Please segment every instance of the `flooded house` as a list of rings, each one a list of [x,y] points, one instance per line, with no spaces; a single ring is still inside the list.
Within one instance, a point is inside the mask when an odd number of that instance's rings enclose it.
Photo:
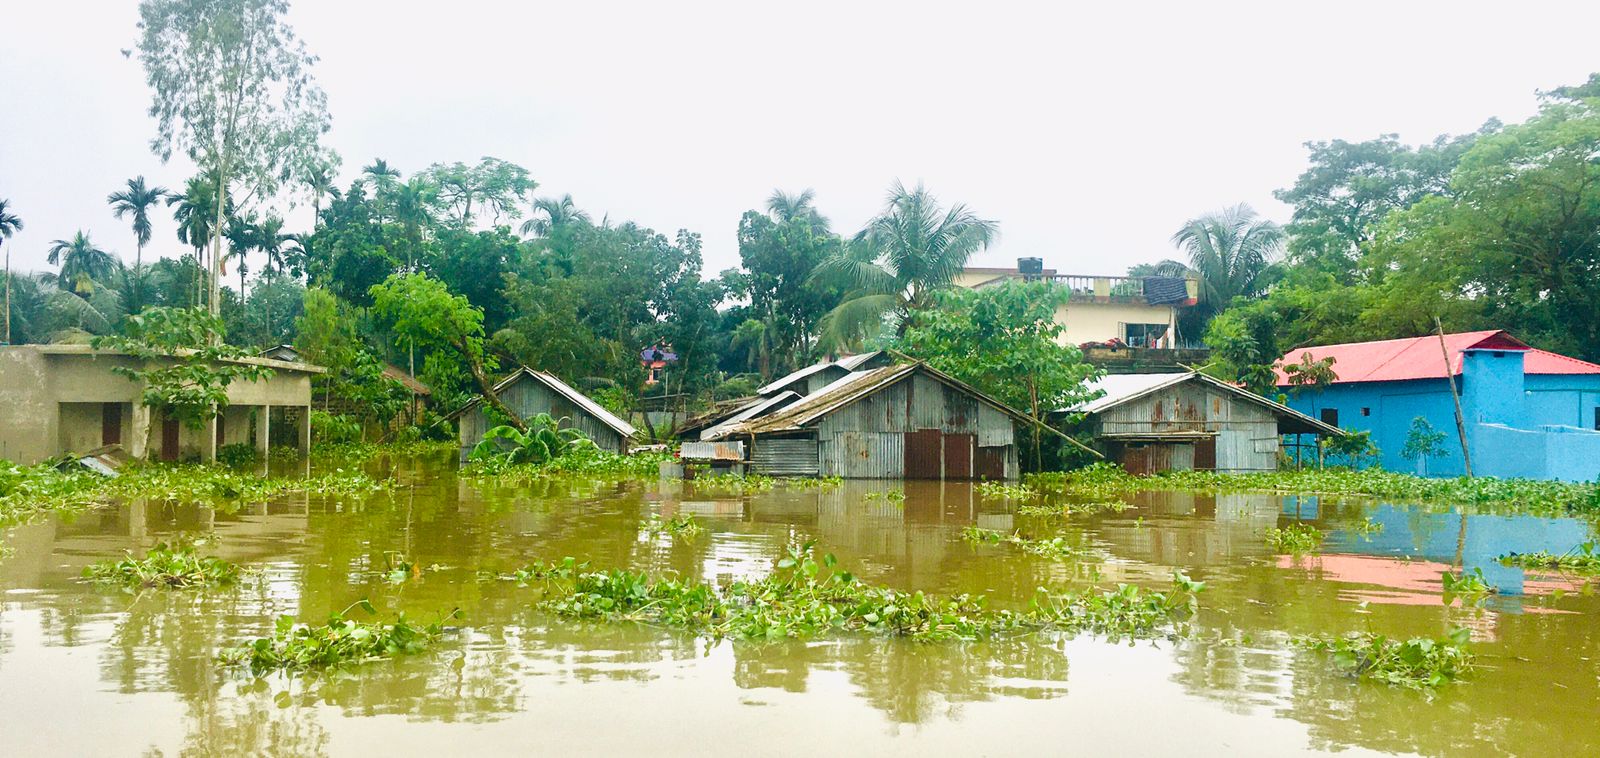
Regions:
[[[746,441],[751,472],[777,476],[837,476],[849,479],[1011,480],[1019,476],[1017,429],[1032,423],[1029,418],[963,383],[918,361],[905,361],[850,372],[773,410],[706,430],[708,440],[735,439]],[[797,394],[798,379],[771,389]]]
[[[311,391],[311,377],[323,371],[321,367],[266,358],[241,358],[236,361],[272,369],[273,375],[256,381],[236,381],[227,386],[227,402],[219,415],[197,430],[142,402],[143,385],[114,369],[143,369],[150,363],[121,352],[95,349],[86,345],[25,345],[0,348],[0,458],[27,465],[65,454],[80,454],[115,445],[133,458],[171,461],[193,459],[214,460],[220,446],[248,443],[264,454],[270,445],[281,444],[309,450]],[[175,355],[153,361],[182,362],[190,359]]]
[[[1325,436],[1342,435],[1339,428],[1251,392],[1195,371],[1186,373],[1108,374],[1090,385],[1101,393],[1099,398],[1065,411],[1084,415],[1081,422],[1107,456],[1132,473],[1145,474],[1169,470],[1212,470],[1222,472],[1276,471],[1282,436],[1307,434]]]
[[[1450,383],[1456,382],[1474,475],[1592,482],[1600,473],[1600,365],[1532,347],[1501,329],[1440,335],[1391,340],[1306,347],[1289,352],[1279,363],[1278,381],[1294,408],[1349,430],[1370,431],[1384,468],[1436,476],[1458,476],[1465,473]],[[1327,386],[1295,388],[1282,367],[1307,360],[1331,359],[1335,378]],[[1406,458],[1407,441],[1418,418],[1443,436],[1435,455]]]
[[[796,370],[757,389],[756,394],[716,404],[713,408],[690,419],[675,432],[680,440],[708,440],[720,437],[723,428],[772,412],[805,396],[811,394],[856,371],[882,367],[891,363],[893,359],[888,352],[881,350],[845,356],[818,362]]]
[[[400,385],[412,396],[404,417],[397,417],[393,423],[397,426],[408,424],[414,419],[420,418],[426,401],[431,395],[431,388],[410,373],[390,363],[384,362],[380,371],[384,377]],[[304,359],[298,350],[293,345],[281,344],[257,353],[260,357],[289,362],[304,363]],[[331,398],[327,390],[323,390],[315,400],[316,406],[320,409],[339,414],[350,414],[354,409]]]
[[[495,385],[495,394],[505,405],[525,419],[544,413],[562,422],[562,426],[578,429],[601,449],[618,453],[627,452],[629,442],[637,430],[590,398],[548,372],[539,371],[523,366]],[[489,429],[497,425],[486,412],[482,398],[474,398],[469,402],[444,418],[459,419],[460,458],[464,462],[471,451],[482,440]]]

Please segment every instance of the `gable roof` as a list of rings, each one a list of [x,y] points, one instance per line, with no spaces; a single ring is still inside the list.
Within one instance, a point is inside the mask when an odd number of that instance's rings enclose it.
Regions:
[[[1094,414],[1140,399],[1163,389],[1187,382],[1197,382],[1266,408],[1280,418],[1280,431],[1287,433],[1301,432],[1328,435],[1343,435],[1343,430],[1237,386],[1198,372],[1168,374],[1137,374],[1107,375],[1089,384],[1090,389],[1103,391],[1105,395],[1073,408],[1063,409],[1070,412]],[[1284,431],[1284,420],[1288,421],[1288,430]]]
[[[525,378],[530,378],[543,384],[558,394],[562,395],[581,409],[624,437],[632,437],[637,433],[636,428],[616,416],[582,393],[571,387],[552,374],[521,366],[514,372],[496,384],[493,389],[497,396],[514,383]],[[459,416],[483,403],[482,397],[474,397],[467,403],[444,417],[444,421]]]
[[[1315,360],[1334,358],[1335,383],[1442,379],[1447,376],[1445,357],[1442,353],[1437,334],[1412,338],[1308,347],[1289,351],[1275,368],[1278,386],[1289,386],[1288,376],[1282,366],[1300,362],[1308,354]],[[1533,348],[1503,330],[1480,331],[1445,334],[1444,340],[1449,357],[1448,375],[1460,375],[1462,368],[1462,351],[1476,349],[1519,351],[1524,353],[1524,373],[1536,375],[1565,374],[1600,374],[1600,365]]]
[[[723,436],[735,426],[752,418],[763,415],[773,409],[794,401],[801,397],[798,393],[791,391],[784,391],[770,397],[762,399],[758,402],[740,409],[730,416],[701,432],[700,440],[713,440]]]
[[[856,370],[873,359],[883,354],[882,349],[843,357],[833,361],[823,361],[804,367],[773,381],[757,390],[758,394],[769,395],[786,389],[801,380],[830,368],[840,369],[848,373]]]

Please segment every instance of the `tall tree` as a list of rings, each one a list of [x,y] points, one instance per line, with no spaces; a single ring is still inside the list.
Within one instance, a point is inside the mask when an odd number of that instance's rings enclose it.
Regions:
[[[502,218],[514,220],[520,216],[525,197],[539,186],[524,167],[496,158],[484,157],[475,165],[469,166],[460,162],[447,165],[435,164],[424,171],[422,175],[438,188],[437,203],[441,209],[453,215],[456,223],[472,227],[477,221],[477,214],[488,212],[492,223],[498,224]]]
[[[212,242],[212,230],[216,228],[213,210],[217,201],[216,184],[203,174],[189,179],[182,194],[170,194],[167,199],[168,206],[174,208],[173,218],[177,223],[177,236],[180,242],[188,245],[193,249],[197,275],[207,269],[205,252]],[[197,278],[194,283],[192,305],[201,306],[205,300],[201,295],[201,279]],[[233,217],[231,202],[226,209],[226,217]]]
[[[235,203],[243,211],[256,200],[274,195],[284,181],[304,182],[306,175],[327,159],[317,140],[330,128],[325,96],[309,74],[314,60],[283,18],[288,8],[287,0],[142,0],[140,10],[138,53],[153,93],[150,114],[157,120],[157,135],[150,146],[164,162],[179,149],[217,183],[213,228],[221,229],[233,184],[240,184]],[[211,282],[211,313],[219,314],[222,235],[212,235]]]
[[[24,228],[24,221],[8,208],[8,201],[0,198],[0,245],[2,245],[16,233]],[[4,339],[0,344],[11,344],[11,271],[9,263],[10,246],[5,244],[5,294]]]
[[[129,218],[136,238],[136,259],[125,295],[128,300],[128,309],[132,312],[138,312],[148,303],[142,261],[142,249],[150,241],[152,233],[150,210],[167,198],[168,190],[160,186],[147,186],[143,175],[126,181],[126,188],[112,193],[106,199],[117,219]]]
[[[777,190],[768,198],[766,214],[751,210],[741,218],[738,234],[740,256],[745,272],[728,283],[737,295],[749,298],[751,320],[755,325],[740,325],[735,337],[754,354],[764,380],[810,361],[817,323],[838,300],[838,290],[814,275],[820,264],[843,252],[843,241],[829,229],[827,220],[812,207],[813,191],[809,190],[794,196]]]
[[[1190,220],[1173,235],[1172,243],[1187,252],[1188,262],[1164,261],[1156,267],[1161,274],[1172,276],[1192,275],[1200,280],[1199,304],[1185,315],[1191,320],[1191,333],[1200,333],[1213,316],[1229,306],[1236,297],[1254,297],[1264,292],[1271,283],[1271,266],[1280,255],[1284,237],[1283,229],[1269,220],[1262,219],[1246,204],[1236,206]]]
[[[324,197],[336,197],[340,194],[336,184],[338,167],[340,162],[337,154],[328,152],[310,166],[304,178],[305,187],[312,195],[313,220],[312,231],[321,223],[321,212]]]
[[[885,210],[869,222],[844,251],[820,265],[818,274],[835,279],[849,289],[844,301],[828,313],[820,326],[822,343],[832,348],[855,344],[877,332],[887,320],[897,325],[897,333],[903,333],[909,314],[929,306],[935,293],[947,287],[973,254],[987,248],[998,235],[998,222],[981,218],[960,203],[946,210],[921,184],[909,191],[898,181],[892,186]]]
[[[95,290],[96,282],[106,282],[119,265],[117,259],[94,244],[86,233],[80,230],[69,240],[54,240],[49,249],[47,260],[49,264],[61,266],[58,277],[61,287],[87,299]]]
[[[558,198],[540,198],[533,203],[533,214],[519,227],[522,234],[543,237],[548,236],[563,227],[573,223],[589,223],[591,219],[588,213],[577,208],[570,194],[565,194]]]

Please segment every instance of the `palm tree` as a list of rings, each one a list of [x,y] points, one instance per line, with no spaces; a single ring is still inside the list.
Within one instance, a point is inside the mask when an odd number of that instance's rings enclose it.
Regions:
[[[375,188],[381,191],[392,187],[398,183],[402,174],[396,169],[388,165],[384,159],[375,159],[373,163],[363,168],[363,174],[372,177]]]
[[[1285,237],[1282,228],[1270,220],[1262,219],[1247,205],[1242,204],[1190,220],[1172,236],[1172,242],[1188,254],[1188,264],[1170,259],[1156,265],[1156,274],[1164,276],[1188,276],[1200,281],[1199,302],[1188,316],[1196,332],[1238,297],[1253,297],[1263,294],[1271,282],[1273,263],[1280,253]]]
[[[547,237],[556,230],[573,223],[588,223],[592,220],[588,213],[577,208],[570,194],[564,194],[560,199],[540,198],[533,203],[534,214],[520,226],[521,234]]]
[[[396,188],[393,193],[395,218],[404,228],[407,251],[407,270],[415,270],[415,260],[422,244],[422,229],[433,222],[432,208],[437,195],[436,187],[423,177],[415,177]]]
[[[0,245],[10,238],[18,231],[24,229],[24,223],[17,215],[8,209],[8,201],[0,198]],[[8,346],[11,342],[11,273],[9,263],[10,246],[5,246],[5,294],[4,339],[0,343]]]
[[[131,312],[139,312],[145,300],[142,264],[142,249],[150,241],[152,230],[149,211],[169,195],[166,188],[158,186],[148,187],[142,175],[127,181],[126,189],[112,193],[106,197],[117,219],[131,216],[132,228],[136,237],[136,261],[126,290],[130,301],[127,306]]]
[[[224,236],[228,241],[229,253],[224,256],[222,274],[226,276],[225,266],[228,260],[235,260],[238,266],[239,280],[238,298],[241,309],[244,307],[246,291],[245,286],[247,271],[247,257],[250,252],[260,247],[260,238],[259,229],[252,214],[249,218],[241,219],[236,217],[228,219],[228,225]]]
[[[783,223],[800,218],[809,218],[826,223],[826,219],[822,218],[815,209],[813,203],[815,196],[814,190],[808,188],[797,195],[792,195],[776,189],[766,202],[769,214],[776,222]]]
[[[187,180],[184,194],[173,194],[168,196],[167,203],[169,207],[175,206],[174,219],[178,224],[177,235],[179,241],[189,245],[194,249],[194,257],[197,265],[193,305],[200,306],[200,272],[205,270],[205,250],[210,244],[215,220],[213,215],[216,202],[216,185],[208,178],[202,175]],[[224,210],[231,216],[231,208]]]
[[[313,232],[320,221],[320,213],[323,196],[339,197],[340,192],[335,184],[338,160],[336,155],[332,155],[331,159],[321,160],[314,164],[307,174],[306,183],[312,194],[313,212],[313,221],[312,226]]]
[[[61,265],[58,280],[62,288],[69,290],[86,300],[94,291],[96,280],[105,280],[118,268],[118,261],[114,256],[95,246],[86,234],[80,229],[71,240],[53,240],[46,260],[52,265]]]
[[[268,334],[263,336],[270,337],[273,330],[271,316],[271,288],[275,274],[283,269],[287,256],[290,251],[286,244],[296,240],[295,235],[282,232],[284,222],[282,218],[275,216],[269,216],[255,228],[255,244],[265,257],[263,268],[263,274],[266,280],[267,296],[262,299],[264,310],[264,324]]]
[[[820,321],[819,345],[836,349],[855,344],[881,327],[887,317],[902,333],[911,314],[931,305],[933,293],[948,287],[973,254],[988,247],[998,236],[998,222],[981,218],[960,203],[945,210],[921,184],[910,192],[898,181],[892,186],[885,210],[856,235],[843,252],[820,265],[815,275],[834,279],[849,288],[844,300]]]

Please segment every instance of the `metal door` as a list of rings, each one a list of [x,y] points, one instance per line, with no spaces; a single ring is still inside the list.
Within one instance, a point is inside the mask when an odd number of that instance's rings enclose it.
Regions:
[[[1005,466],[1008,447],[980,447],[977,451],[977,473],[980,478],[995,480],[1005,480]]]
[[[973,463],[973,449],[976,439],[975,435],[971,434],[952,433],[943,435],[944,459],[944,479],[962,480],[974,478]]]
[[[939,479],[941,474],[941,432],[937,429],[921,429],[906,434],[904,476],[908,479]]]
[[[1193,467],[1197,470],[1216,470],[1216,438],[1206,438],[1196,441]]]

